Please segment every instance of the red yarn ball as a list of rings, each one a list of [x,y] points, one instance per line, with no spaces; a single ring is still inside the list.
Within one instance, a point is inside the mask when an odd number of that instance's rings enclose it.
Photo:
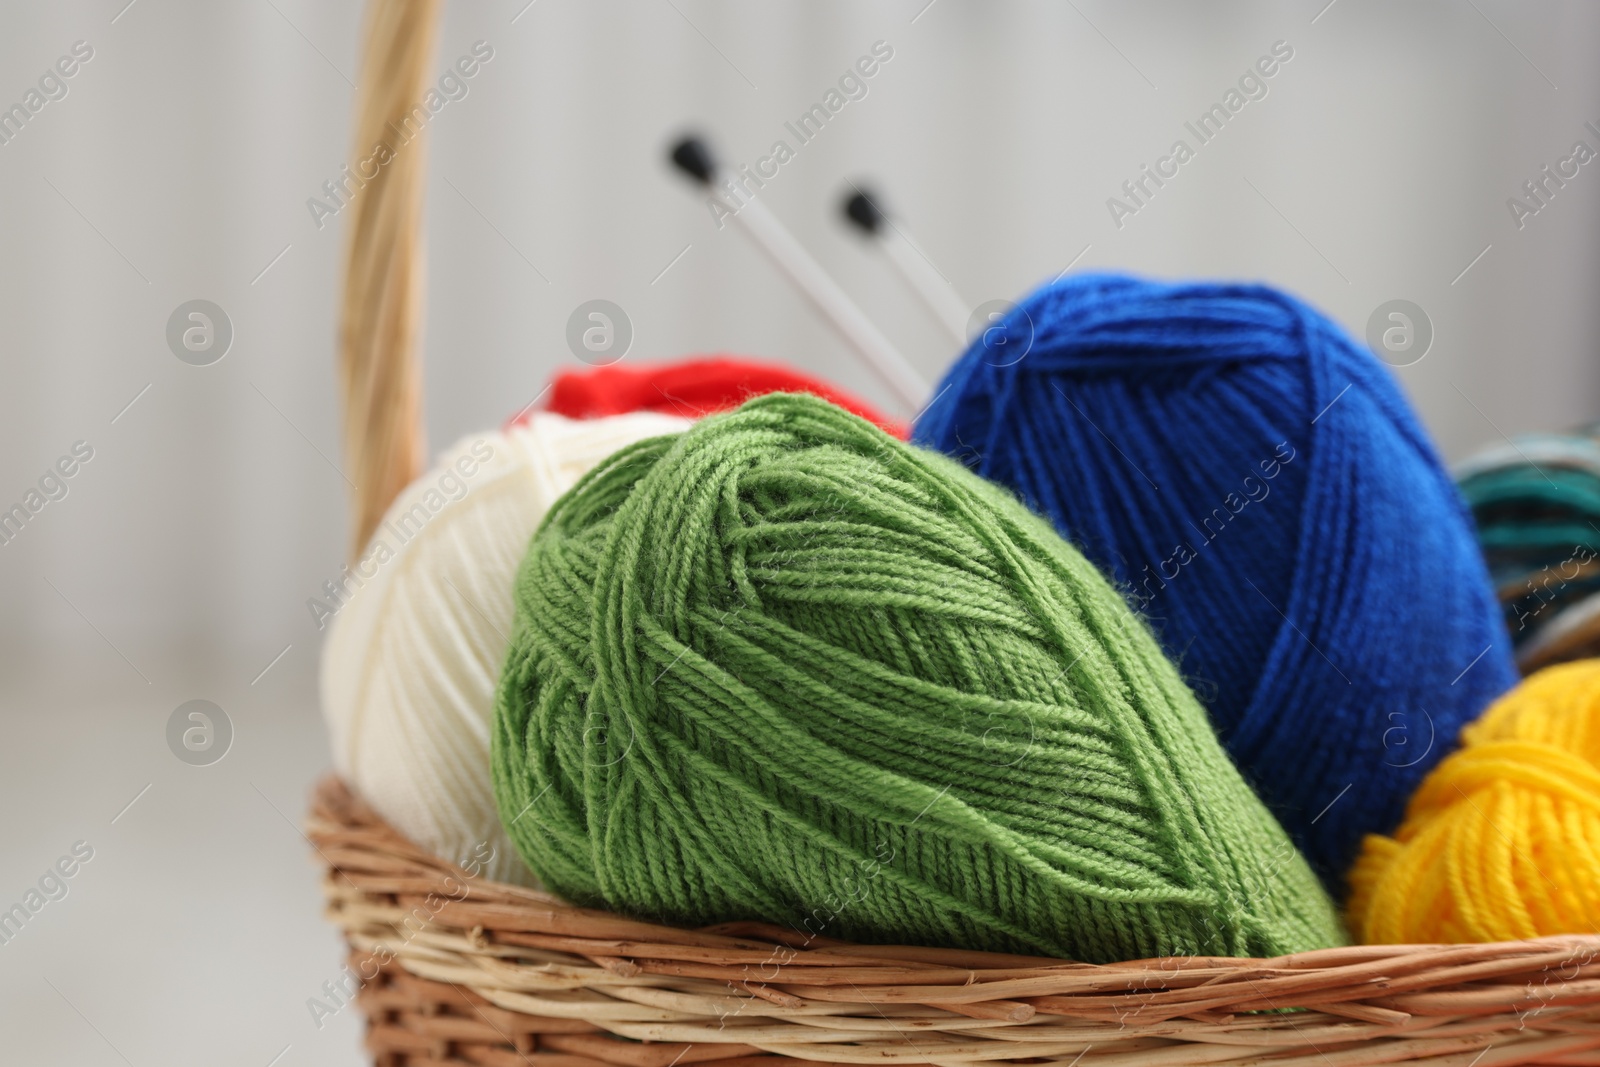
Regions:
[[[826,382],[775,362],[758,362],[721,356],[626,367],[619,365],[562,371],[553,381],[546,410],[571,418],[586,419],[642,411],[694,418],[733,409],[754,396],[777,392],[803,393],[817,396],[869,421],[902,440],[909,434],[907,425],[886,416],[861,399]]]

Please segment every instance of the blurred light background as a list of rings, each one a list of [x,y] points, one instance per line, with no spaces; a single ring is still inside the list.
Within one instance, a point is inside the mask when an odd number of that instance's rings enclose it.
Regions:
[[[1420,304],[1436,332],[1427,357],[1396,372],[1448,459],[1518,431],[1562,427],[1600,414],[1596,299],[1600,278],[1600,167],[1585,166],[1520,226],[1506,203],[1581,140],[1600,149],[1600,7],[1576,3],[1163,3],[791,2],[476,0],[446,4],[437,71],[485,41],[494,55],[429,125],[426,405],[432,447],[505,419],[573,359],[564,339],[569,313],[598,297],[624,307],[635,330],[630,362],[721,351],[790,361],[898,410],[893,395],[663,159],[675,134],[702,130],[729,163],[753,162],[781,138],[799,150],[760,194],[933,384],[955,353],[887,265],[837,220],[847,181],[870,182],[968,304],[1016,297],[1067,269],[1262,280],[1297,292],[1362,336],[1374,308],[1395,298]],[[353,1010],[316,1027],[304,1003],[342,964],[297,824],[311,783],[327,766],[314,686],[321,637],[305,603],[341,565],[347,515],[333,365],[346,212],[317,223],[307,204],[348,158],[361,6],[305,0],[100,0],[7,7],[0,17],[0,106],[17,102],[79,40],[94,54],[0,151],[0,509],[16,502],[78,441],[94,456],[0,554],[1,907],[80,838],[97,850],[60,900],[0,951],[0,1031],[28,1063],[361,1063]],[[1250,103],[1134,215],[1115,223],[1106,201],[1152,163],[1279,41],[1294,53]],[[198,769],[172,759],[162,734],[173,707],[199,696],[225,707],[237,733],[226,760]],[[235,330],[227,357],[205,368],[179,362],[164,339],[169,314],[197,297],[222,306]],[[801,146],[786,129],[881,40],[894,54],[813,141]]]

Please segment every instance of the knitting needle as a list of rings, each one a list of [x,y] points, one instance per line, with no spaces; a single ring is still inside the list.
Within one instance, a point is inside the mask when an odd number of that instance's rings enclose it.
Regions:
[[[706,144],[696,137],[685,137],[674,146],[670,157],[675,167],[701,185],[726,208],[768,258],[834,328],[846,342],[856,349],[910,410],[924,403],[928,386],[912,366],[770,210],[755,197],[739,198],[727,173],[717,166]]]
[[[847,221],[870,239],[884,254],[903,280],[940,326],[963,348],[968,342],[967,333],[971,309],[946,279],[911,240],[904,230],[884,213],[877,198],[852,183],[853,192],[841,203],[842,212]]]

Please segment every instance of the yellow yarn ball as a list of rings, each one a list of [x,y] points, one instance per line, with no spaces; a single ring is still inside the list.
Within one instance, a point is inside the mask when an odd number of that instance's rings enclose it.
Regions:
[[[1462,748],[1445,759],[1427,776],[1409,804],[1405,820],[1393,838],[1370,835],[1348,877],[1352,892],[1348,906],[1351,931],[1364,943],[1493,942],[1567,933],[1600,933],[1600,658],[1553,666],[1526,679],[1461,733]]]

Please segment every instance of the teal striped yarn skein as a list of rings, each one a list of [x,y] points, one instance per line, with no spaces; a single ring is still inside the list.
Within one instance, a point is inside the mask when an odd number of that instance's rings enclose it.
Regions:
[[[1198,703],[1143,625],[1085,558],[1006,492],[938,454],[911,447],[818,398],[778,394],[615,454],[556,503],[530,545],[515,586],[515,628],[498,692],[492,761],[500,816],[523,859],[550,889],[577,903],[686,926],[756,918],[857,942],[937,945],[1044,954],[1094,962],[1188,953],[1265,956],[1345,943],[1335,908],[1285,834],[1229,762]]]

